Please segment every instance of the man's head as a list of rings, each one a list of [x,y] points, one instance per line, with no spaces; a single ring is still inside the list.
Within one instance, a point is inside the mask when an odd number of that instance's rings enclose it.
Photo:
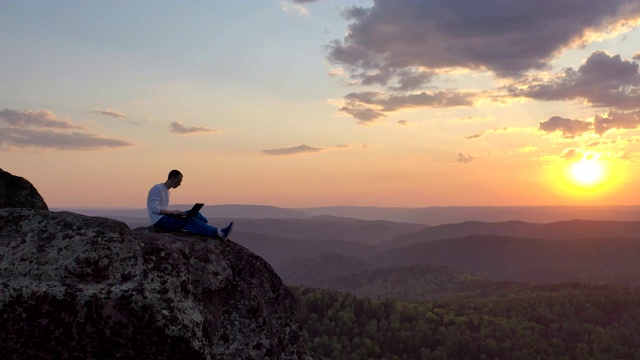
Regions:
[[[177,170],[171,170],[168,175],[167,181],[165,182],[165,186],[169,189],[176,188],[180,186],[182,181],[183,176],[181,172]]]

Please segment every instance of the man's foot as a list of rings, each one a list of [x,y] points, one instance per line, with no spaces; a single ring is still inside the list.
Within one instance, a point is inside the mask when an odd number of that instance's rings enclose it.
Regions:
[[[233,228],[233,220],[228,226],[222,229],[221,230],[222,235],[221,238],[222,240],[226,240],[230,234]]]

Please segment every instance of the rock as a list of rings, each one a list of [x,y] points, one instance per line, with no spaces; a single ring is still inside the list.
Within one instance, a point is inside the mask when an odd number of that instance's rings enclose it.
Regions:
[[[29,208],[43,210],[48,210],[48,207],[44,200],[33,185],[27,180],[21,177],[15,176],[1,169],[0,170],[0,209],[5,208]]]
[[[120,221],[65,212],[53,212],[30,209],[0,209],[0,359],[301,359],[306,359],[296,318],[297,306],[295,299],[267,262],[234,242],[177,233],[150,233],[143,230],[133,231]]]

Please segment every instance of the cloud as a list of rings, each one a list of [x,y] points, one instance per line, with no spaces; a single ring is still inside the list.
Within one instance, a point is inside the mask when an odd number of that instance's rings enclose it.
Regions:
[[[281,6],[282,10],[288,13],[292,13],[298,15],[309,15],[309,11],[300,3],[307,3],[312,1],[296,1],[294,0],[293,3],[288,3],[284,1],[281,2]]]
[[[468,154],[463,154],[462,152],[458,152],[456,160],[453,162],[462,163],[469,163],[475,159],[475,158]]]
[[[208,133],[217,132],[218,130],[206,127],[198,126],[189,127],[185,126],[182,122],[175,121],[170,123],[170,133],[183,134],[204,133]]]
[[[124,114],[110,109],[103,110],[99,109],[95,109],[95,110],[88,112],[91,113],[103,115],[104,115],[119,119],[124,119],[128,117]]]
[[[267,150],[263,150],[262,153],[267,155],[280,156],[293,155],[307,153],[316,153],[322,151],[326,149],[320,148],[312,147],[305,144],[297,146],[288,148],[271,149]],[[345,146],[340,146],[343,147]]]
[[[352,7],[344,12],[344,18],[350,21],[348,33],[342,40],[335,40],[328,45],[328,58],[330,62],[344,66],[352,78],[366,84],[392,85],[399,82],[408,71],[417,74],[423,74],[424,81],[428,81],[432,71],[460,68],[475,70],[488,70],[502,77],[519,75],[530,69],[543,69],[565,48],[582,45],[597,38],[598,34],[610,36],[627,29],[622,25],[638,22],[640,15],[640,6],[636,0],[610,0],[554,1],[520,0],[511,1],[495,0],[478,1],[474,0],[376,0],[371,8]]]
[[[514,132],[519,130],[517,129],[511,129],[507,127],[500,128],[494,127],[491,128],[478,133],[466,136],[465,135],[465,139],[474,139],[479,138],[485,135],[486,133],[491,132],[497,133],[500,132]]]
[[[593,128],[593,123],[586,121],[560,117],[561,116],[553,116],[547,120],[539,122],[539,130],[549,133],[560,131],[565,138],[571,138],[578,137],[589,131]]]
[[[14,148],[24,149],[33,147],[38,148],[61,150],[92,150],[104,148],[113,148],[134,145],[127,141],[103,137],[96,134],[75,132],[70,133],[58,132],[47,129],[41,130],[14,128],[3,128],[0,134],[0,149],[7,150]]]
[[[38,110],[34,111],[30,110],[19,111],[10,109],[5,109],[0,111],[0,126],[2,121],[7,125],[11,126],[22,127],[51,128],[49,129],[83,129],[83,127],[74,124],[70,121],[58,118],[51,110]]]
[[[445,107],[468,106],[473,105],[477,93],[467,92],[462,92],[450,90],[442,90],[428,93],[424,92],[414,94],[388,95],[384,93],[371,91],[356,93],[352,93],[345,96],[345,99],[366,104],[381,106],[383,111],[394,111],[406,108],[421,107],[429,107],[438,108]]]
[[[614,111],[611,111],[605,116],[596,115],[594,121],[594,129],[597,134],[601,135],[610,130],[617,129],[635,129],[639,127],[640,123],[640,111],[626,113]]]
[[[464,92],[449,90],[442,90],[433,92],[424,92],[412,94],[397,94],[372,91],[357,92],[348,94],[344,97],[346,103],[340,110],[360,120],[359,124],[364,125],[368,125],[372,123],[376,120],[388,116],[383,112],[390,112],[410,108],[423,107],[438,108],[464,106],[472,106],[478,94],[471,92]]]
[[[17,149],[27,149],[34,148],[64,150],[90,150],[128,146],[132,146],[133,142],[105,137],[93,133],[81,126],[75,124],[71,121],[59,118],[51,110],[26,110],[20,111],[9,109],[0,110],[0,151],[11,151]]]
[[[367,125],[378,119],[382,117],[386,117],[386,115],[380,112],[362,105],[361,105],[354,101],[349,101],[339,110],[351,115],[355,118],[360,120],[359,125]]]
[[[637,63],[621,59],[619,55],[612,56],[603,51],[596,51],[576,70],[569,68],[563,73],[548,81],[537,79],[531,79],[526,83],[521,83],[510,89],[512,95],[521,96],[543,101],[583,99],[595,107],[609,107],[623,109],[640,108],[640,78],[639,67]]]
[[[567,160],[572,160],[579,159],[583,158],[585,152],[581,149],[571,148],[566,148],[568,149],[564,149],[560,156],[560,158]]]
[[[567,138],[572,138],[579,137],[587,133],[593,133],[602,136],[607,132],[616,129],[630,130],[640,128],[640,109],[639,111],[627,112],[610,111],[605,115],[596,115],[593,121],[588,121],[559,117],[561,116],[554,116],[545,121],[539,122],[539,130],[549,133],[553,133],[558,131],[562,133],[562,137]]]

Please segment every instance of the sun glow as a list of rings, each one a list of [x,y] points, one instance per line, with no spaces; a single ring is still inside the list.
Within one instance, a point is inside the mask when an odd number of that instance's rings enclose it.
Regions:
[[[590,204],[595,204],[612,199],[612,195],[617,192],[620,188],[625,186],[625,182],[628,177],[628,172],[624,163],[617,160],[607,155],[592,152],[584,153],[579,160],[570,162],[560,161],[549,167],[547,174],[549,183],[552,187],[561,197],[571,201],[586,202]]]
[[[596,159],[587,159],[583,158],[583,159],[571,165],[570,164],[569,172],[571,179],[576,184],[584,186],[594,186],[602,182],[605,177],[605,171],[603,165]]]

